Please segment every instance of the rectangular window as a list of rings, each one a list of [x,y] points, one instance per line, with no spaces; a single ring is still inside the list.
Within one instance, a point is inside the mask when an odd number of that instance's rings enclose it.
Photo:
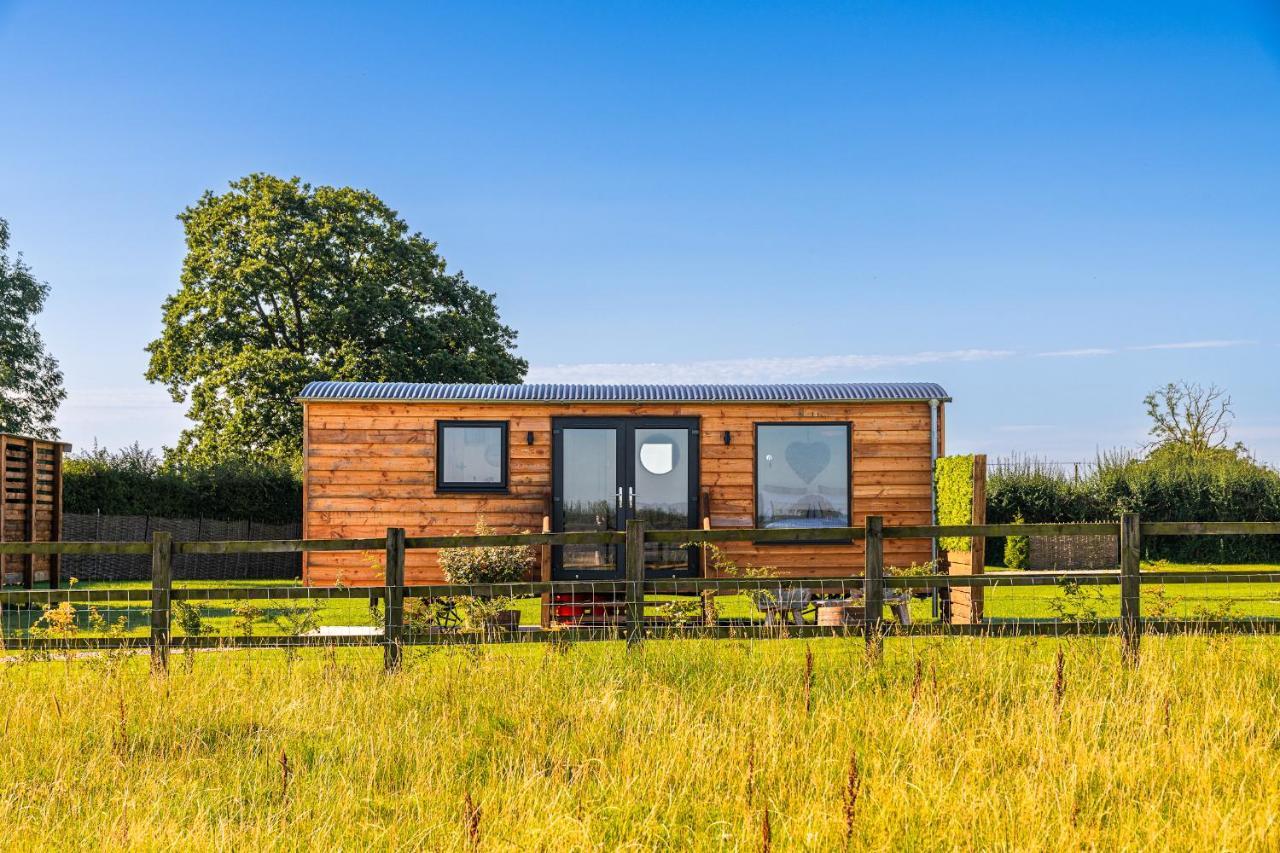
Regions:
[[[756,527],[760,529],[846,527],[850,525],[850,425],[846,423],[760,424],[756,425],[755,471]]]
[[[508,423],[504,421],[442,421],[437,423],[437,465],[436,482],[438,491],[478,492],[507,490]]]

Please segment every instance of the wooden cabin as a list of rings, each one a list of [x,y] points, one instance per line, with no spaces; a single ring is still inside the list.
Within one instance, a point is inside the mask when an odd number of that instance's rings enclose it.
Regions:
[[[0,542],[60,541],[62,535],[62,471],[64,454],[72,447],[66,443],[0,433],[0,458],[3,464],[3,498],[0,502]],[[48,582],[51,587],[59,586],[61,557],[56,555],[0,555],[0,584],[20,584],[29,589],[36,583]]]
[[[472,533],[479,519],[498,532],[620,530],[629,518],[644,519],[652,529],[834,527],[862,525],[866,515],[882,515],[886,524],[929,524],[933,517],[932,459],[943,452],[945,390],[932,383],[861,383],[760,385],[504,385],[317,382],[304,388],[304,537],[309,538],[376,537],[390,527],[404,527],[410,536]],[[850,576],[863,570],[861,543],[729,544],[724,549],[740,566],[770,566],[783,576]],[[304,581],[316,585],[375,585],[383,582],[379,554],[319,552],[304,556]],[[611,579],[622,575],[620,546],[553,547],[542,572],[555,580]],[[703,571],[695,549],[649,544],[646,571],[652,577],[696,576]],[[929,540],[889,540],[884,544],[888,566],[931,560]],[[410,551],[405,569],[409,584],[440,581],[435,551]]]

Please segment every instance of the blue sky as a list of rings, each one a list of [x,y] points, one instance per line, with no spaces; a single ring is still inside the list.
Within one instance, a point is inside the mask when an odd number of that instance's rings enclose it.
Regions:
[[[1280,275],[1280,12],[1265,3],[620,3],[210,4],[0,3],[0,215],[10,221],[14,245],[54,291],[39,325],[68,377],[63,435],[77,444],[170,444],[183,424],[182,410],[142,377],[164,296],[175,289],[184,245],[176,214],[199,196],[253,170],[375,190],[476,284],[495,292],[537,380],[660,381],[939,380],[953,393],[948,449],[1074,460],[1144,440],[1143,393],[1171,379],[1219,383],[1233,392],[1237,435],[1269,462],[1280,463],[1280,384],[1276,378]]]

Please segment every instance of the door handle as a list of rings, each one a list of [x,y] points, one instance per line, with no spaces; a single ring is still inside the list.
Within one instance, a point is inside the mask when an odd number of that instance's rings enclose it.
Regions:
[[[620,511],[623,507],[623,486],[618,486],[616,493],[616,508]]]
[[[635,510],[635,491],[634,487],[628,487],[629,502],[629,506],[631,510]]]

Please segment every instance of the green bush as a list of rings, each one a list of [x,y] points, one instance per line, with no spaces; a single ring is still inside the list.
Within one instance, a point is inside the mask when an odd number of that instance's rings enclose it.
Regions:
[[[274,467],[246,464],[224,464],[206,467],[177,467],[165,465],[153,452],[136,444],[116,452],[95,446],[92,450],[64,460],[64,510],[70,513],[121,515],[147,515],[178,518],[243,519],[274,523],[295,521],[301,518],[301,481],[296,471],[284,466]]]
[[[974,457],[970,455],[943,456],[936,460],[935,470],[938,516],[938,523],[944,525],[964,525],[972,523]],[[964,551],[971,547],[970,537],[941,537],[939,541],[939,548],[951,551]]]
[[[1004,554],[1004,564],[1007,568],[1025,570],[1029,567],[1030,541],[1029,537],[1023,536],[1010,536],[1005,539]],[[1019,513],[1012,522],[1019,525],[1025,520]]]
[[[438,561],[447,583],[460,585],[513,583],[524,581],[536,564],[538,551],[534,548],[516,545],[446,548],[439,550]],[[475,536],[485,536],[495,534],[482,519],[475,525]]]
[[[1029,523],[1115,520],[1124,512],[1138,512],[1144,521],[1280,521],[1280,473],[1249,458],[1228,453],[1196,457],[1159,451],[1144,459],[1115,453],[1101,457],[1092,473],[1077,480],[1049,466],[1026,460],[994,468],[988,479],[988,522],[1012,523],[1019,514]],[[1280,562],[1280,537],[1268,536],[1143,537],[1143,558],[1186,562]],[[994,537],[988,539],[988,562],[1002,559],[1005,542]]]

